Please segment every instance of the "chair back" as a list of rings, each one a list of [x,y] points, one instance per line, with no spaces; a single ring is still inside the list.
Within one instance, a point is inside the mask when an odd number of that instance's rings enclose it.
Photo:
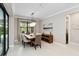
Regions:
[[[36,35],[35,42],[35,44],[41,44],[41,35]]]
[[[24,34],[21,34],[22,39],[24,42],[28,42],[28,41],[25,36]]]

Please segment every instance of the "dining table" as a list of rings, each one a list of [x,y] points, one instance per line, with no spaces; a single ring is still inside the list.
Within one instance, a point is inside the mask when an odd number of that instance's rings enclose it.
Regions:
[[[35,41],[35,35],[29,35],[25,34],[26,39],[32,41],[30,42]]]
[[[31,44],[34,40],[35,42],[35,35],[29,35],[25,34],[26,39],[31,41],[27,43],[29,44],[32,46],[34,45]]]

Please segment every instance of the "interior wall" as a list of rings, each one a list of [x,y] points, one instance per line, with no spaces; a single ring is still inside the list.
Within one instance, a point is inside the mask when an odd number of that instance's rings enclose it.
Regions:
[[[17,44],[18,44],[20,40],[20,33],[19,22],[20,19],[19,19],[15,17],[14,24],[14,29],[15,27],[14,32],[15,30],[14,34],[15,36],[14,43]]]
[[[34,28],[34,33],[42,33],[43,29],[42,31],[42,20],[39,20],[39,18],[36,22],[36,24]]]
[[[65,43],[65,35],[66,31],[65,24],[65,15],[65,14],[63,13],[50,17],[43,21],[43,24],[47,24],[52,23],[54,25],[52,26],[53,28],[51,31],[50,29],[46,31],[47,30],[43,30],[43,32],[51,32],[52,33],[54,37],[54,41],[58,42]]]
[[[14,34],[15,30],[14,32],[14,17],[13,16],[11,17],[10,15],[9,20],[9,44],[10,46],[14,46],[14,36],[15,38]]]
[[[15,37],[14,41],[17,41],[18,37],[17,39],[18,35],[17,36],[18,32],[17,34],[18,29],[17,31],[18,27],[17,29],[18,25],[17,27],[18,23],[17,25],[18,22],[16,17],[14,20],[14,29],[15,27],[14,32],[15,30],[14,35]]]

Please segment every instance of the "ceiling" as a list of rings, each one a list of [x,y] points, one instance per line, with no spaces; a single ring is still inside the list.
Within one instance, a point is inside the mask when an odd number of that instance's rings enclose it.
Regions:
[[[75,3],[15,3],[13,4],[14,8],[13,6],[14,11],[14,15],[25,16],[33,17],[40,18],[45,18],[56,13],[57,12],[70,8],[74,6],[79,5],[79,4]],[[32,16],[32,14],[33,14],[33,15]]]

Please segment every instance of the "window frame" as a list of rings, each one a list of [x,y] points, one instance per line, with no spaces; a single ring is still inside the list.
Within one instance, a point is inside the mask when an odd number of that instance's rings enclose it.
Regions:
[[[6,10],[6,9],[3,4],[4,3],[0,3],[0,7],[3,11],[3,13],[4,19],[3,17],[4,25],[4,33],[3,46],[3,50],[1,56],[2,56],[6,55],[9,49],[9,15]],[[8,18],[8,41],[7,46],[8,44],[7,51],[6,49],[6,14]]]

